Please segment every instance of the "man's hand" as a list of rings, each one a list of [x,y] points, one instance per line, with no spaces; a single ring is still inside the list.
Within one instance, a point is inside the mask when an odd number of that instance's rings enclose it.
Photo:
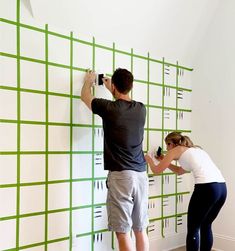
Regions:
[[[93,94],[92,96],[91,88],[95,82],[96,75],[94,71],[88,70],[84,78],[84,83],[81,92],[81,99],[87,106],[91,111],[91,103],[94,98]]]
[[[84,85],[87,85],[89,87],[93,87],[91,86],[95,83],[96,75],[94,71],[88,70],[84,78]]]
[[[112,93],[111,80],[112,79],[106,77],[102,79],[103,82],[106,88]]]

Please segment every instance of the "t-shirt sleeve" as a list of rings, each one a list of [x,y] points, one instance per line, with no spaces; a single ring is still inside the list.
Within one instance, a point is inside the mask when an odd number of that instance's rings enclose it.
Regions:
[[[107,112],[109,103],[112,101],[100,98],[94,98],[92,101],[91,105],[92,111],[95,114],[99,115],[100,117],[104,117]]]

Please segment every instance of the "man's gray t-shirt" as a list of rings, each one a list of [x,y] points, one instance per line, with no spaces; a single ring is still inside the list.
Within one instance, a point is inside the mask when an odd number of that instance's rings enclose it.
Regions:
[[[104,141],[104,170],[116,171],[131,170],[141,172],[146,170],[146,164],[142,148],[146,110],[144,105],[140,102],[133,101],[128,101],[120,99],[114,101],[98,98],[93,99],[91,104],[93,113],[98,115],[103,119]]]

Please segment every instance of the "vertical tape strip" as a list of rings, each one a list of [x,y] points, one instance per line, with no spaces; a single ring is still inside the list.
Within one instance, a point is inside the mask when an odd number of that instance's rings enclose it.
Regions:
[[[177,199],[178,195],[176,194],[178,193],[177,178],[178,177],[176,173],[175,176],[175,194],[176,192],[175,199],[175,216],[176,214],[175,221],[175,230],[176,234],[178,232],[177,217],[178,210],[177,209],[178,206],[177,203],[178,200]],[[176,132],[178,129],[178,73],[179,69],[178,66],[178,62],[177,60],[176,75]]]
[[[20,118],[21,120],[20,110],[21,102],[20,97],[21,93],[20,92],[20,72],[21,68],[20,67],[20,0],[17,0],[17,11],[16,15],[17,21],[17,30],[16,28],[17,35],[16,33],[17,40],[16,38],[17,48],[17,184],[16,211],[16,249],[20,248],[19,247],[19,244],[20,228],[19,229],[20,221],[19,217],[20,213],[20,149],[21,133],[20,128],[21,130]]]
[[[45,136],[46,134],[45,150],[46,154],[45,155],[45,176],[46,174],[45,180],[46,184],[45,185],[45,251],[47,251],[48,247],[47,241],[48,241],[48,196],[48,180],[49,182],[48,173],[49,172],[48,169],[48,145],[49,129],[48,125],[49,117],[49,98],[48,94],[49,88],[49,78],[48,73],[49,69],[48,64],[48,26],[46,23],[45,28],[45,74],[46,94],[46,107],[45,105],[46,111],[45,110],[46,118],[46,131]]]
[[[72,207],[73,203],[72,202],[73,196],[72,198],[73,190],[73,184],[72,179],[73,181],[73,153],[72,155],[73,147],[73,32],[71,32],[70,35],[70,199],[69,197],[70,202],[69,221],[69,234],[70,238],[69,243],[69,250],[72,251],[73,233],[72,231],[73,227],[72,217],[73,213]]]

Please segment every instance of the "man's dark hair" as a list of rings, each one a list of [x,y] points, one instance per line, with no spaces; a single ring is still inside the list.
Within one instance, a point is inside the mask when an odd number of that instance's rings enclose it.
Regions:
[[[112,76],[112,82],[120,93],[125,94],[126,94],[132,89],[133,85],[133,78],[134,80],[132,73],[125,69],[119,68],[118,69],[117,68]]]

